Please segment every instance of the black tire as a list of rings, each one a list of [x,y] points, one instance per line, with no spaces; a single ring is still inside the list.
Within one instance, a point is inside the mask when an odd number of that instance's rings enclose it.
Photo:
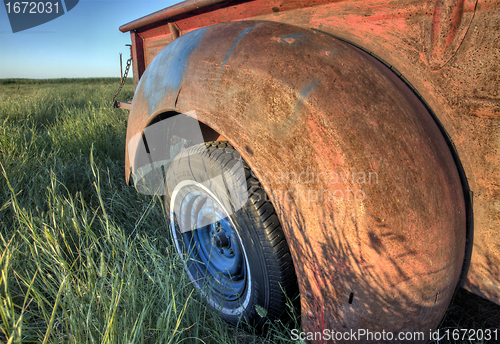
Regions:
[[[299,292],[292,259],[280,223],[273,207],[257,179],[235,149],[226,141],[215,141],[195,145],[183,151],[174,159],[167,172],[165,206],[169,214],[173,241],[177,250],[182,256],[189,276],[211,307],[215,309],[223,319],[235,325],[243,321],[258,329],[266,322],[266,318],[272,320],[279,318],[286,308],[287,297],[293,300]],[[242,184],[240,188],[233,184]]]

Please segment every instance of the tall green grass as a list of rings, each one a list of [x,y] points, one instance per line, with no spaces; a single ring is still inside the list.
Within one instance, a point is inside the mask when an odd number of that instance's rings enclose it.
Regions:
[[[160,199],[140,195],[124,182],[124,153],[127,111],[112,109],[109,104],[119,84],[119,79],[65,80],[40,82],[10,79],[0,82],[0,343],[266,343],[291,342],[289,329],[281,322],[269,323],[269,331],[260,335],[229,327],[212,313],[198,295],[183,272],[183,267],[167,238],[168,227]],[[132,85],[128,82],[119,98],[128,101],[132,96]]]

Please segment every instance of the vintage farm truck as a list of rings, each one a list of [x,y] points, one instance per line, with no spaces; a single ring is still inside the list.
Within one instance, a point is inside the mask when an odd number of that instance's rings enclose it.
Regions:
[[[265,318],[278,319],[286,307],[286,297],[300,294],[302,331],[346,331],[362,329],[393,333],[395,342],[411,339],[395,337],[405,331],[423,331],[427,338],[411,338],[416,341],[428,341],[429,330],[438,326],[458,285],[500,305],[500,4],[498,0],[306,0],[188,0],[119,27],[122,32],[130,32],[135,93],[131,104],[119,103],[119,107],[130,107],[126,149],[126,181],[143,193],[163,195],[175,247],[184,257],[187,272],[207,302],[230,322],[246,321],[259,328]]]

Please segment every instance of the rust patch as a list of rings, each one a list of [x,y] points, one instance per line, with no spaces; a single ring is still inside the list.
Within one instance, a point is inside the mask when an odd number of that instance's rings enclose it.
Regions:
[[[426,36],[428,48],[426,52],[426,60],[433,70],[441,69],[455,54],[461,45],[473,19],[477,4],[477,0],[436,0],[434,4],[432,22],[431,20],[430,28],[426,30]]]

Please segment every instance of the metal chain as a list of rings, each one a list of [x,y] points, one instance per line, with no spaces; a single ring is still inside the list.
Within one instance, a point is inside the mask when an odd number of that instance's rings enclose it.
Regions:
[[[122,89],[124,85],[127,78],[128,73],[131,65],[132,59],[132,57],[127,60],[127,62],[125,72],[123,78],[121,79],[121,83],[117,91],[114,95],[112,103],[114,108],[117,108],[118,106],[116,99],[118,95]]]

